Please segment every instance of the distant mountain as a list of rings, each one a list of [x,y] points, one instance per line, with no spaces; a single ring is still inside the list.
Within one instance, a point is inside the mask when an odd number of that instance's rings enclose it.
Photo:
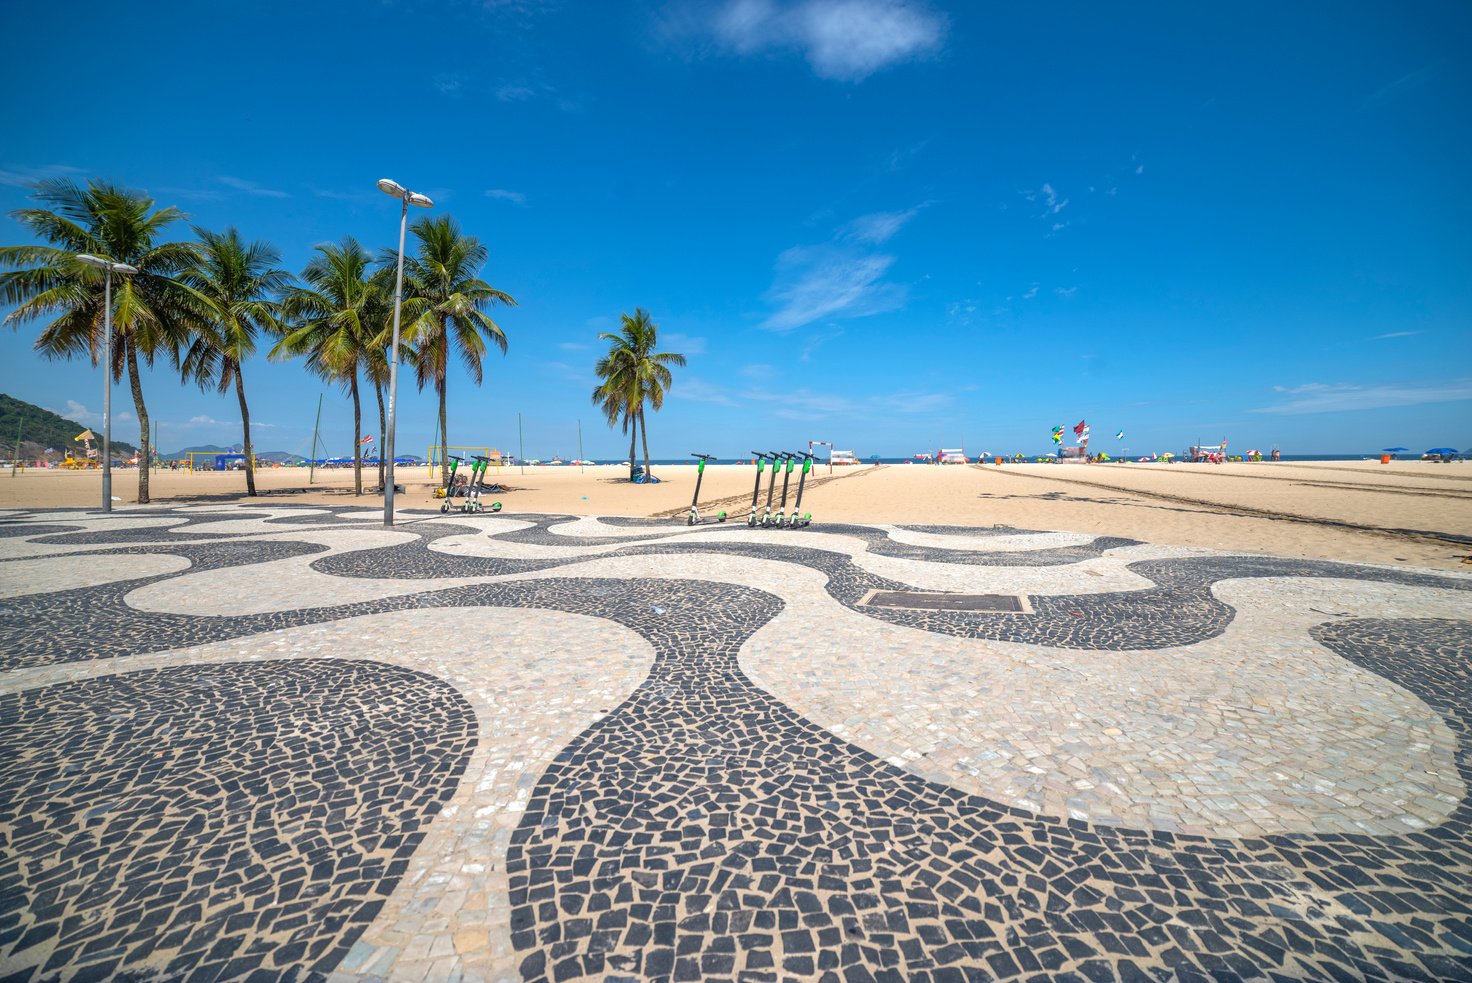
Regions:
[[[240,453],[238,447],[231,447],[209,444],[184,447],[172,453],[160,455],[162,460],[174,460],[181,459],[188,453],[215,454]],[[294,463],[304,460],[302,456],[294,453],[279,451],[266,451],[255,454],[258,460],[282,463]]]
[[[38,458],[47,447],[59,451],[72,450],[80,453],[83,446],[74,440],[77,435],[90,428],[85,425],[65,418],[51,411],[4,394],[0,394],[0,456],[9,457],[13,454],[18,433],[23,443],[21,456],[26,459]],[[114,458],[131,457],[137,452],[136,446],[117,439],[115,434],[111,447]],[[95,432],[98,438],[96,444],[100,446],[100,426]]]

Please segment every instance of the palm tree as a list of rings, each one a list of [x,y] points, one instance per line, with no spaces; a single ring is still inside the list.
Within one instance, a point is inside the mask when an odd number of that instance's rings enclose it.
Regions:
[[[0,247],[0,278],[0,303],[19,305],[4,321],[11,326],[52,317],[33,346],[49,358],[69,358],[85,352],[96,365],[105,351],[104,272],[77,262],[76,254],[91,254],[137,267],[138,275],[115,278],[113,297],[113,364],[105,368],[117,382],[126,368],[140,431],[139,504],[149,502],[150,427],[139,371],[139,358],[151,365],[158,354],[165,353],[177,365],[181,346],[201,322],[205,304],[177,275],[194,261],[195,247],[191,243],[159,241],[166,228],[185,216],[173,207],[154,210],[153,198],[108,182],[93,180],[84,188],[71,181],[56,179],[35,183],[32,197],[46,207],[19,209],[12,216],[45,245]]]
[[[221,394],[235,388],[242,418],[247,496],[256,495],[249,411],[244,387],[242,364],[255,353],[257,330],[276,328],[281,305],[274,299],[291,284],[292,276],[274,265],[280,261],[280,253],[270,244],[258,241],[245,244],[234,226],[222,234],[195,227],[199,247],[196,262],[182,272],[180,279],[208,303],[208,316],[183,358],[182,369],[184,376],[196,380],[202,388],[213,385]]]
[[[609,342],[609,351],[595,366],[595,371],[602,382],[593,390],[592,401],[602,408],[610,426],[621,417],[625,431],[631,433],[630,476],[632,480],[635,449],[634,433],[642,434],[645,475],[649,475],[650,463],[644,405],[649,404],[657,413],[662,407],[666,388],[672,385],[673,378],[669,366],[686,366],[686,357],[681,354],[656,352],[658,326],[652,322],[646,309],[636,308],[633,315],[622,314],[620,333],[600,333],[599,339]]]
[[[362,494],[361,407],[358,374],[368,365],[373,347],[383,345],[386,299],[369,272],[372,258],[354,238],[346,237],[338,244],[317,245],[318,255],[309,262],[300,276],[307,286],[293,288],[286,293],[282,306],[289,323],[281,330],[283,335],[270,352],[270,358],[306,355],[310,370],[324,379],[342,384],[352,395],[354,412],[354,462],[355,494]]]
[[[483,363],[487,339],[505,354],[508,342],[502,330],[484,311],[495,303],[517,306],[512,296],[487,284],[477,276],[489,253],[476,237],[465,235],[449,215],[418,220],[411,230],[418,243],[415,255],[405,256],[404,341],[412,347],[419,389],[432,382],[438,397],[442,480],[448,480],[446,400],[448,362],[452,352],[458,356],[478,386],[483,380]],[[397,250],[385,250],[380,259],[386,269],[397,262]]]

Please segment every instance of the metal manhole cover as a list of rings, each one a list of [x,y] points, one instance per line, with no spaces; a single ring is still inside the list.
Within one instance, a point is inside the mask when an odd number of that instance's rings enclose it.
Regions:
[[[874,591],[860,603],[867,606],[914,610],[953,611],[983,613],[1030,613],[1030,608],[1022,597],[1014,595],[940,593],[889,591]]]

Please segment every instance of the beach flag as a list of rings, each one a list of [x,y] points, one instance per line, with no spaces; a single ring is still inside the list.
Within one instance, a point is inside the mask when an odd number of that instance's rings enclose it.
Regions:
[[[1122,440],[1125,436],[1125,432],[1122,430],[1116,433],[1116,439]]]
[[[1090,428],[1086,425],[1078,435],[1078,443],[1082,445],[1087,443],[1090,437]]]
[[[1061,444],[1064,427],[1060,425],[1054,427],[1051,433],[1051,438],[1055,444]]]
[[[367,444],[371,443],[375,440],[372,435],[368,435],[360,440],[360,444]]]
[[[1081,437],[1087,428],[1086,420],[1082,420],[1073,428],[1073,432],[1077,435]]]

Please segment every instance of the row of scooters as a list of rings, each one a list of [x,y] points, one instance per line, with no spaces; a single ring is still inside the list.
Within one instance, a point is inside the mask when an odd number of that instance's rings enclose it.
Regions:
[[[750,510],[747,522],[748,526],[793,529],[811,525],[812,515],[801,511],[801,504],[806,478],[813,468],[814,456],[811,452],[768,452],[752,451],[757,467]],[[706,462],[716,459],[711,455],[695,453],[690,456],[698,459],[697,480],[686,525],[694,525],[726,522],[729,516],[724,510],[702,517],[698,507],[700,488]],[[801,469],[792,512],[786,510],[791,475],[800,460]],[[780,469],[784,473],[781,496],[776,513],[772,510],[776,477]],[[758,505],[763,472],[770,468],[765,506],[759,513]]]
[[[490,464],[489,457],[474,455],[468,474],[458,474],[459,468],[465,462],[463,458],[451,455],[448,479],[445,485],[441,513],[448,513],[453,509],[467,514],[488,511],[493,513],[500,512],[503,503],[494,500],[487,508],[481,501],[483,493],[505,491],[499,484],[486,484]],[[456,496],[462,498],[461,505],[455,505]]]

